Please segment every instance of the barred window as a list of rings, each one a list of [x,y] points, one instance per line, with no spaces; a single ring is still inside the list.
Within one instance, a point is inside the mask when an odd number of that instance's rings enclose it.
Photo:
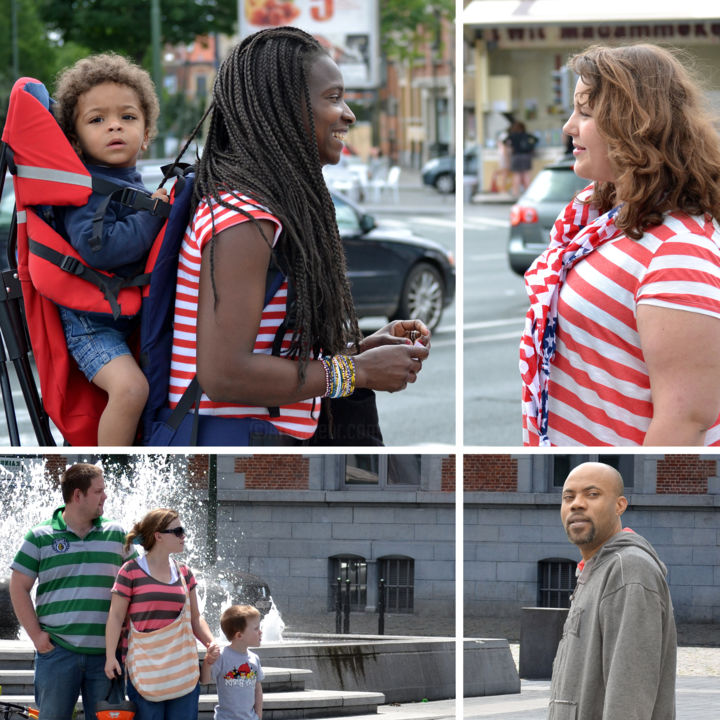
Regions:
[[[388,557],[380,559],[379,563],[380,575],[379,579],[384,580],[385,602],[385,612],[412,613],[414,608],[414,559],[405,557]]]
[[[341,557],[330,558],[329,593],[330,608],[333,609],[336,605],[338,592],[343,603],[349,591],[350,601],[350,609],[363,611],[367,605],[367,564],[364,558],[357,556],[345,556]]]
[[[568,608],[570,604],[570,597],[576,585],[576,579],[575,574],[577,563],[571,560],[558,558],[542,559],[538,564],[538,606],[552,608]]]

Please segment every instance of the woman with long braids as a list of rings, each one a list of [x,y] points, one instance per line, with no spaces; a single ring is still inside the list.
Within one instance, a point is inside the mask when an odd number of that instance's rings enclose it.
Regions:
[[[569,204],[554,224],[549,246],[524,275],[531,304],[521,345],[520,368],[524,384],[523,411],[525,442],[532,445],[719,445],[720,437],[720,140],[702,100],[699,88],[672,51],[648,44],[618,47],[593,47],[570,59],[570,67],[578,75],[573,112],[563,130],[573,139],[576,175],[594,181]]]
[[[169,403],[174,407],[196,374],[204,393],[199,404],[200,415],[235,419],[232,444],[297,444],[308,440],[315,433],[322,397],[346,397],[359,388],[396,391],[415,381],[429,350],[429,330],[419,320],[395,321],[366,339],[361,337],[347,279],[344,253],[336,223],[334,206],[322,174],[322,165],[339,163],[346,133],[356,119],[345,102],[343,80],[337,65],[313,37],[296,28],[284,27],[257,32],[236,46],[221,66],[215,82],[210,126],[195,180],[194,215],[183,242],[178,276]]]

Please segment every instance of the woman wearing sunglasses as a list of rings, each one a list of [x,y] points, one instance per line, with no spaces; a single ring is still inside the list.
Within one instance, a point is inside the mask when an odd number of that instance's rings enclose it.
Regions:
[[[111,606],[106,627],[106,675],[111,678],[122,676],[122,668],[115,655],[126,621],[128,633],[123,639],[121,656],[126,659],[128,698],[137,705],[136,720],[192,720],[197,717],[199,696],[198,671],[199,666],[195,638],[201,641],[211,654],[217,652],[212,633],[199,611],[196,593],[196,581],[189,567],[176,562],[171,556],[184,550],[185,532],[175,511],[168,509],[154,509],[135,525],[125,539],[126,549],[134,544],[143,546],[145,553],[127,562],[121,567],[112,590]]]

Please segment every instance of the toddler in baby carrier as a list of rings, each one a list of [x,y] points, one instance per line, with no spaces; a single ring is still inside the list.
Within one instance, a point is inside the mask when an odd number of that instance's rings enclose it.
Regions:
[[[0,158],[0,183],[4,182],[6,169],[13,175],[16,208],[8,243],[8,259],[11,269],[3,274],[5,297],[0,297],[0,326],[17,373],[39,445],[55,445],[49,426],[49,417],[70,446],[96,446],[98,422],[106,403],[106,394],[86,379],[69,354],[57,306],[61,305],[83,311],[125,317],[140,315],[139,331],[135,339],[136,357],[149,382],[149,396],[141,421],[139,439],[145,445],[248,445],[251,434],[267,432],[267,424],[214,418],[200,418],[191,411],[202,393],[195,378],[174,410],[167,407],[174,304],[178,255],[190,214],[193,180],[192,168],[176,161],[164,169],[164,180],[176,178],[167,203],[158,203],[139,191],[118,187],[90,175],[50,111],[51,100],[43,84],[29,77],[17,80],[11,95]],[[48,212],[53,206],[85,204],[94,189],[142,212],[160,212],[167,217],[150,250],[143,273],[125,279],[90,267],[54,229]],[[20,442],[4,361],[0,362],[0,383],[12,445]],[[265,299],[271,298],[285,277],[277,268],[268,270]],[[28,338],[35,360],[40,386],[40,401],[29,362]],[[203,118],[180,153],[180,158],[202,124]]]
[[[108,314],[114,318],[138,316],[149,293],[153,269],[168,253],[178,255],[179,239],[173,249],[164,241],[173,231],[181,240],[189,209],[191,183],[182,182],[186,171],[176,166],[168,170],[179,178],[171,191],[169,204],[155,201],[145,194],[90,175],[50,111],[52,101],[43,84],[31,78],[20,78],[13,88],[2,138],[1,177],[4,183],[6,169],[12,174],[15,193],[15,217],[8,242],[9,273],[5,273],[6,302],[0,315],[3,333],[18,374],[39,444],[54,445],[47,418],[51,419],[69,445],[97,445],[97,425],[106,403],[105,393],[87,380],[69,355],[57,306],[61,305],[85,312]],[[142,273],[134,277],[121,277],[91,268],[52,226],[51,207],[85,205],[94,190],[140,212],[153,212],[168,217],[154,241]],[[21,357],[28,339],[34,355],[43,403],[36,402],[37,392],[29,365]],[[6,416],[15,415],[3,389]],[[93,222],[102,225],[102,215]]]

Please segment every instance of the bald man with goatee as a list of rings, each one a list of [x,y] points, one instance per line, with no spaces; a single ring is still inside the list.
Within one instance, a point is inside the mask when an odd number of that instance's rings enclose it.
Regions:
[[[585,463],[572,470],[563,485],[561,519],[570,541],[579,547],[582,559],[578,566],[579,576],[553,667],[548,720],[675,720],[676,631],[665,567],[652,547],[645,539],[628,529],[622,530],[621,517],[627,507],[622,477],[613,467],[600,463]]]

